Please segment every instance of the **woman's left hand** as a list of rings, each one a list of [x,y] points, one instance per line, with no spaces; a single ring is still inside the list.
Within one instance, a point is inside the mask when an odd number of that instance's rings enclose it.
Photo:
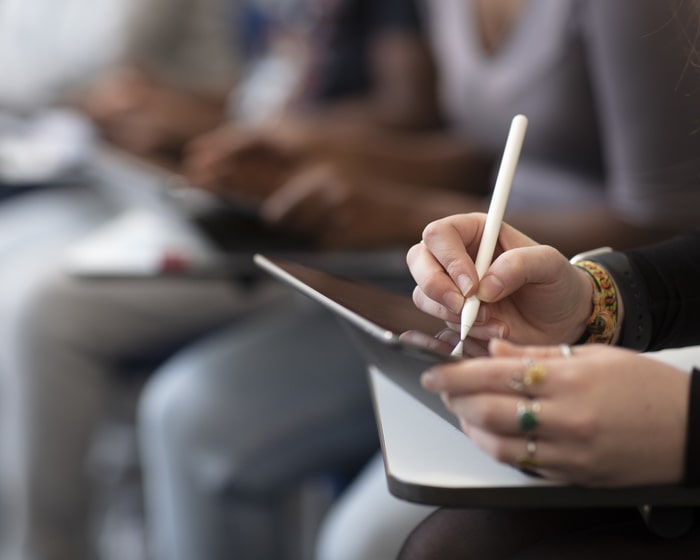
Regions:
[[[568,358],[559,347],[516,346],[501,340],[493,340],[490,345],[491,357],[438,366],[425,373],[422,380],[425,389],[441,394],[448,408],[459,417],[463,430],[476,444],[498,460],[539,472],[546,477],[564,482],[592,486],[624,486],[650,484],[678,483],[682,479],[690,377],[688,373],[653,359],[626,350],[600,345],[576,346]]]

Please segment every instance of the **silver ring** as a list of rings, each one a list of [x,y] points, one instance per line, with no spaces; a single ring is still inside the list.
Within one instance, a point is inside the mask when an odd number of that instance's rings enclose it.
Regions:
[[[559,349],[561,353],[564,358],[571,358],[573,354],[572,350],[570,346],[566,344],[559,344]]]

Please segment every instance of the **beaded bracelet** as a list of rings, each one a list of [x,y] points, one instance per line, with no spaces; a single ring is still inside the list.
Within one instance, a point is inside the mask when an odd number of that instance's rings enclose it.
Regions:
[[[596,262],[589,260],[581,260],[572,264],[585,270],[588,274],[593,286],[593,310],[587,321],[586,329],[582,338],[577,343],[593,343],[612,344],[616,332],[618,313],[618,302],[617,293],[614,281],[605,268]]]

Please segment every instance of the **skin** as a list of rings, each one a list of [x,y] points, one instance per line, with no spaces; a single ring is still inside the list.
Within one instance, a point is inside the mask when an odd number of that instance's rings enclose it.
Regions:
[[[568,483],[599,486],[676,483],[682,479],[690,376],[686,372],[629,351],[602,345],[576,346],[570,359],[563,356],[556,343],[573,343],[582,333],[591,305],[591,286],[584,273],[550,247],[541,246],[506,224],[502,229],[495,261],[480,283],[476,277],[473,261],[485,220],[483,213],[449,217],[431,224],[424,230],[424,242],[411,248],[406,259],[418,285],[413,296],[418,308],[453,323],[459,319],[455,311],[464,297],[476,292],[483,301],[483,311],[469,336],[481,342],[488,340],[490,356],[439,366],[425,372],[421,380],[426,389],[440,394],[449,409],[459,417],[463,430],[476,444],[498,460],[515,465],[526,453],[527,435],[518,428],[517,404],[530,395],[542,404],[536,431],[538,471],[545,476]],[[543,382],[528,389],[527,396],[510,386],[510,381],[523,375],[528,357],[545,367],[547,374]],[[494,332],[517,344],[492,337]]]
[[[488,190],[492,161],[463,141],[443,133],[438,109],[433,66],[425,44],[413,35],[400,32],[388,32],[376,38],[371,48],[373,89],[363,97],[305,110],[298,107],[287,110],[283,116],[253,130],[234,123],[196,139],[185,150],[184,170],[190,184],[217,192],[260,209],[262,217],[275,227],[315,237],[322,248],[368,248],[392,245],[408,246],[417,238],[426,223],[452,212],[466,202],[471,207],[481,207],[481,197],[456,193],[465,183],[473,186],[476,193]]]
[[[148,156],[168,155],[177,156],[187,142],[219,125],[224,120],[226,92],[212,93],[197,93],[174,88],[135,66],[129,66],[116,71],[90,89],[80,102],[82,108],[104,135],[111,142],[132,152]]]

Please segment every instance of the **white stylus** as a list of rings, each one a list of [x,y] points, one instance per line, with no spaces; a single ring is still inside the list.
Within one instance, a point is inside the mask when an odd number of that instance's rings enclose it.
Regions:
[[[519,158],[528,122],[524,115],[516,115],[512,121],[489,207],[486,222],[475,262],[475,266],[479,279],[483,277],[492,262],[493,255],[498,238],[513,179]],[[463,344],[476,319],[481,301],[474,295],[467,298],[461,312],[460,331],[460,340],[451,355],[463,356]]]

